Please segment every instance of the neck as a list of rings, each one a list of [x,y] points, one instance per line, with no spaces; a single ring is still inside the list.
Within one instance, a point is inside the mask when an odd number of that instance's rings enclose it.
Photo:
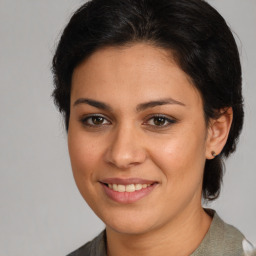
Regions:
[[[199,209],[194,211],[189,214],[183,213],[176,219],[166,225],[142,234],[122,234],[115,231],[108,227],[106,228],[107,236],[107,240],[108,256],[116,256],[121,255],[125,256],[132,255],[151,256],[155,255],[162,256],[188,256],[197,248],[203,239],[209,228],[211,223],[211,217],[200,207]]]

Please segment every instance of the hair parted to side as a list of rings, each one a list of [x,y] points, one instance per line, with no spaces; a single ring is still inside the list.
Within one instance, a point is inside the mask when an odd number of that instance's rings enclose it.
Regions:
[[[242,128],[244,115],[243,108],[241,68],[238,50],[233,36],[224,19],[216,10],[203,0],[93,0],[86,3],[76,11],[64,30],[55,53],[52,66],[55,88],[53,94],[54,100],[60,111],[64,116],[67,132],[69,123],[71,80],[74,69],[85,59],[102,47],[113,46],[122,46],[138,42],[145,42],[170,51],[179,67],[189,76],[202,97],[206,122],[211,118],[216,118],[221,109],[232,107],[233,111],[233,120],[227,142],[221,153],[212,160],[206,160],[203,184],[203,198],[207,200],[214,200],[219,196],[224,166],[222,162],[223,157],[227,157],[235,150],[238,138]]]

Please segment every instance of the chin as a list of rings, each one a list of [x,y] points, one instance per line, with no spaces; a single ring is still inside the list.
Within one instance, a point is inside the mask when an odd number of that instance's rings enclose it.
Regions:
[[[103,218],[101,218],[106,225],[106,227],[116,232],[124,234],[135,235],[147,233],[148,231],[152,230],[156,223],[153,219],[155,217],[145,214],[142,212],[135,214],[126,214],[118,212],[120,213],[110,214],[110,216],[106,216]]]
[[[139,223],[132,221],[134,222],[129,222],[123,223],[120,225],[118,225],[110,223],[110,225],[106,225],[107,229],[110,229],[118,233],[129,235],[141,235],[146,233],[150,231],[152,227],[151,226],[144,223],[143,224]]]

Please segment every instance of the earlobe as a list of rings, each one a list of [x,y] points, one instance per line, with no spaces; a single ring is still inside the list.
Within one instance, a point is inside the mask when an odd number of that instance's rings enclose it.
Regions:
[[[233,118],[233,111],[231,107],[229,108],[222,109],[218,112],[220,113],[219,117],[215,119],[211,119],[208,125],[207,143],[206,148],[206,159],[211,159],[215,158],[218,154],[220,154],[227,141],[229,133]]]

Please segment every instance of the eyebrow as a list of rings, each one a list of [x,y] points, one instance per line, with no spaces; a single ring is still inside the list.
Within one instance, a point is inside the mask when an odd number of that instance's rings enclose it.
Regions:
[[[152,108],[158,106],[172,104],[183,106],[185,106],[185,104],[179,101],[175,100],[171,98],[166,98],[168,99],[164,99],[155,101],[150,101],[145,103],[139,104],[136,108],[137,111],[139,112],[145,110],[149,108]]]
[[[185,104],[171,98],[166,98],[168,99],[163,99],[154,101],[150,101],[145,103],[142,103],[137,106],[136,109],[137,112],[140,112],[149,108],[152,108],[158,106],[172,104],[183,106],[185,106]],[[112,112],[113,110],[111,106],[105,103],[98,101],[86,98],[79,98],[74,102],[73,106],[76,106],[82,104],[86,104],[95,107],[99,109],[108,111]]]
[[[97,101],[90,99],[84,98],[80,98],[75,101],[73,106],[76,106],[82,104],[86,104],[97,108],[100,109],[108,111],[112,111],[112,109],[109,105],[102,102]]]

